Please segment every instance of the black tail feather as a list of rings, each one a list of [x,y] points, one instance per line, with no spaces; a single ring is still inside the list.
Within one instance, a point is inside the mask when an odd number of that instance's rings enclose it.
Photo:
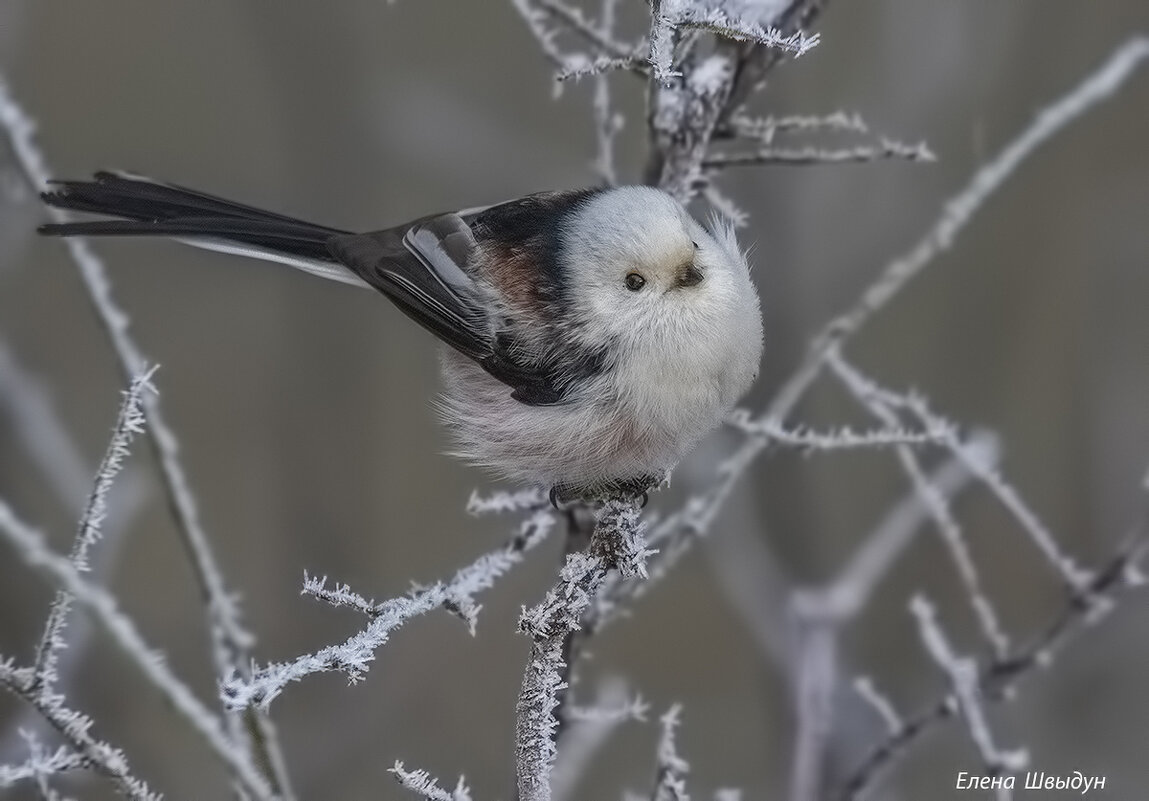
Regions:
[[[222,239],[309,258],[330,259],[326,244],[330,238],[347,232],[310,223],[177,186],[108,172],[98,172],[93,181],[53,181],[53,190],[41,194],[45,204],[59,208],[111,216],[122,219],[88,222],[49,223],[39,227],[42,234],[58,236],[166,236]]]

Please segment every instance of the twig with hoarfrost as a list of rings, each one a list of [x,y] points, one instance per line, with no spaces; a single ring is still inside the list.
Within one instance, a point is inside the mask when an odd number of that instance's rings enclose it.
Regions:
[[[6,342],[0,340],[0,408],[6,409],[11,420],[14,436],[22,445],[46,481],[60,505],[71,513],[79,514],[88,498],[94,465],[89,464],[58,414],[52,394],[44,383],[21,363]],[[145,490],[139,470],[129,466],[116,483],[116,502],[109,511],[110,529],[123,530],[137,514],[144,499]]]
[[[555,713],[559,693],[566,689],[566,665],[564,646],[570,633],[579,629],[582,616],[591,605],[611,570],[626,576],[646,576],[645,564],[650,552],[646,547],[638,509],[630,502],[613,500],[605,502],[596,512],[594,530],[587,550],[568,554],[557,581],[540,603],[530,609],[523,609],[518,629],[532,639],[532,643],[516,707],[516,774],[519,801],[550,801],[552,797],[550,777],[556,753],[555,734],[558,723]]]
[[[91,734],[94,720],[66,705],[62,696],[53,693],[42,694],[30,688],[33,670],[16,668],[11,660],[0,655],[0,686],[33,706],[63,737],[75,751],[81,762],[77,767],[88,767],[108,777],[122,795],[135,801],[159,801],[160,796],[152,791],[145,782],[134,774],[124,752]],[[19,781],[36,778],[36,771],[26,776],[19,766],[15,768],[0,767],[0,788]],[[6,507],[0,506],[0,531],[4,530]],[[13,780],[6,783],[5,778]]]
[[[896,140],[884,138],[876,145],[865,145],[833,149],[810,146],[796,148],[766,147],[747,152],[724,152],[711,154],[703,160],[703,167],[712,170],[755,165],[803,165],[857,163],[867,163],[885,160],[900,160],[912,162],[933,162],[938,159],[925,142],[910,145]]]
[[[84,610],[146,679],[199,735],[215,756],[229,768],[248,794],[258,799],[269,799],[275,795],[246,752],[240,752],[224,730],[222,723],[148,646],[130,618],[120,611],[117,601],[111,594],[85,580],[68,559],[53,552],[45,543],[42,536],[18,518],[7,504],[0,500],[0,538],[8,541],[22,561],[48,582],[69,594],[76,605]],[[40,703],[38,694],[25,697],[57,727],[74,719],[76,714],[62,706],[57,709]],[[91,721],[74,723],[74,733],[86,736]],[[62,704],[62,698],[51,694],[47,700]]]
[[[688,762],[680,756],[677,750],[676,732],[680,723],[681,705],[675,704],[660,718],[661,732],[657,748],[655,784],[651,796],[651,801],[689,801],[689,796],[686,786],[686,781],[690,767]]]
[[[624,61],[633,59],[633,47],[614,38],[613,9],[604,12],[603,19],[597,26],[584,16],[582,10],[558,0],[529,0],[543,11],[558,20],[568,29],[582,38],[602,56]]]
[[[779,419],[767,417],[752,419],[746,410],[739,409],[730,415],[726,422],[743,433],[767,437],[779,445],[815,451],[886,447],[898,445],[919,445],[948,443],[956,439],[952,424],[942,420],[931,420],[924,423],[925,430],[918,432],[895,426],[884,429],[857,432],[846,426],[833,430],[822,432],[803,427],[787,428]]]
[[[962,459],[976,476],[992,493],[1012,516],[1069,588],[1078,591],[1089,583],[1091,576],[1062,551],[1052,533],[1039,517],[994,466],[981,463],[950,430],[945,439],[945,444],[958,458]],[[905,408],[925,425],[945,424],[945,419],[931,411],[925,398],[915,392],[904,396]]]
[[[83,512],[69,558],[77,572],[90,571],[89,559],[90,551],[103,536],[102,528],[108,513],[108,496],[130,453],[130,446],[135,436],[144,432],[145,421],[141,405],[145,393],[156,391],[149,382],[155,371],[154,367],[132,379],[122,402],[108,447],[96,473],[96,479],[87,504]],[[57,663],[61,649],[66,646],[63,636],[71,605],[71,598],[66,592],[58,591],[50,609],[34,662],[34,673],[31,690],[47,695],[54,691],[57,678]]]
[[[88,500],[95,468],[87,463],[78,446],[57,413],[51,394],[38,378],[22,366],[5,342],[0,341],[0,407],[7,407],[15,434],[36,465],[61,506],[79,516]],[[143,475],[136,465],[128,465],[117,479],[103,530],[103,543],[92,563],[93,573],[98,576],[106,573],[115,562],[124,535],[141,509],[145,498]],[[58,686],[69,687],[93,635],[88,618],[81,617],[70,624],[68,647],[57,659]],[[0,761],[26,749],[26,734],[33,736],[46,722],[30,706],[6,725],[7,730],[0,739]]]
[[[464,777],[460,777],[453,791],[447,791],[440,786],[437,780],[424,770],[407,771],[401,761],[396,761],[393,767],[389,770],[396,778],[400,785],[430,801],[471,801],[470,789],[465,785]]]
[[[768,145],[773,143],[776,134],[781,133],[820,131],[847,132],[861,134],[868,134],[869,128],[859,114],[846,112],[841,110],[827,115],[792,115],[777,117],[772,116],[755,118],[739,114],[733,116],[720,126],[716,133],[716,138],[738,137],[752,140]]]
[[[27,732],[20,732],[29,750],[29,757],[22,763],[15,765],[0,765],[0,788],[12,787],[21,782],[40,781],[48,777],[90,767],[90,761],[72,748],[63,745],[51,752],[46,751],[35,736]],[[0,662],[0,674],[5,669]]]
[[[370,616],[368,626],[340,644],[326,647],[312,654],[306,654],[289,662],[275,663],[254,669],[249,678],[234,675],[221,682],[221,696],[229,708],[240,709],[256,706],[267,708],[288,684],[316,673],[336,671],[345,673],[353,684],[362,679],[374,660],[376,651],[389,640],[391,633],[413,618],[442,607],[462,618],[473,635],[480,607],[474,601],[475,595],[493,585],[495,581],[523,559],[524,554],[545,539],[554,526],[554,516],[548,511],[539,511],[523,522],[514,536],[501,549],[484,555],[470,565],[459,570],[451,580],[426,587],[416,587],[406,596],[374,604],[347,588],[327,589],[324,580],[306,578],[304,592],[338,605],[348,605]]]
[[[788,34],[772,26],[764,26],[752,20],[735,18],[729,15],[720,3],[706,5],[685,0],[656,0],[652,4],[652,19],[649,56],[655,80],[667,83],[682,74],[674,68],[673,42],[679,29],[697,29],[707,31],[729,39],[751,42],[784,52],[797,58],[819,44],[820,34],[807,35],[801,31]]]
[[[253,638],[242,625],[233,596],[228,592],[212,547],[199,519],[198,507],[179,454],[179,440],[164,418],[158,394],[144,395],[143,406],[151,433],[150,441],[179,536],[204,599],[212,645],[212,655],[218,677],[247,671],[250,660],[249,651]],[[104,264],[84,239],[68,237],[63,241],[78,271],[98,319],[108,337],[127,381],[141,372],[148,361],[129,331],[129,317],[115,300]],[[6,132],[25,178],[36,191],[46,191],[52,174],[34,140],[34,123],[12,96],[5,81],[0,76],[0,124]],[[261,761],[273,771],[270,777],[279,793],[290,796],[289,778],[274,767],[284,763],[271,721],[249,716],[245,724],[229,717],[230,736],[260,754]],[[66,221],[67,215],[56,209],[47,209],[54,222]]]
[[[922,595],[915,595],[910,603],[910,609],[917,622],[923,644],[935,662],[947,675],[952,686],[953,697],[986,769],[992,775],[1017,772],[1024,769],[1028,763],[1028,754],[1024,749],[1002,750],[995,744],[982,704],[981,689],[976,662],[971,658],[957,656],[937,620],[936,608]]]
[[[889,735],[895,734],[904,727],[904,723],[894,707],[891,701],[878,690],[871,679],[866,676],[859,676],[855,678],[853,686],[858,696],[867,703],[870,707],[883,722]]]
[[[1009,641],[994,607],[982,585],[979,572],[970,552],[960,525],[952,513],[946,500],[929,481],[921,464],[913,452],[904,446],[899,446],[895,451],[900,465],[931,514],[953,560],[982,633],[998,656],[1008,652]],[[836,347],[827,355],[827,361],[834,374],[854,397],[884,425],[894,426],[900,422],[894,408],[899,396],[881,387],[844,360]],[[973,457],[961,457],[964,448],[955,434],[951,441],[958,444],[956,452],[970,471],[979,477],[986,469]]]
[[[487,495],[480,495],[477,490],[473,490],[466,504],[466,512],[474,517],[489,514],[512,513],[523,511],[534,511],[545,507],[548,503],[547,494],[540,489],[531,487],[515,491],[497,491]]]
[[[1004,657],[985,660],[977,668],[977,678],[980,698],[992,702],[1013,698],[1015,685],[1023,678],[1039,669],[1048,668],[1057,654],[1077,631],[1096,623],[1112,608],[1120,594],[1145,587],[1146,580],[1139,567],[1149,548],[1149,532],[1143,519],[1140,529],[1123,544],[1106,564],[1094,572],[1088,586],[1070,594],[1061,611],[1055,615],[1046,627],[1025,646]],[[865,759],[849,774],[837,796],[842,801],[860,801],[880,775],[926,733],[937,724],[952,717],[958,710],[958,702],[952,693],[947,693],[919,713],[902,719],[899,727],[873,748]]]

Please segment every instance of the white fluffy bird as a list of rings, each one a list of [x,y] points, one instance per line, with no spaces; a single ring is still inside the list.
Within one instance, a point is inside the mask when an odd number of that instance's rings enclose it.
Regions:
[[[446,344],[441,362],[444,391],[441,408],[458,456],[507,478],[551,487],[553,500],[639,494],[656,485],[727,414],[757,376],[763,345],[761,313],[745,257],[728,225],[701,226],[673,197],[656,189],[638,186],[536,194],[479,210],[429,216],[378,232],[355,234],[286,217],[183,188],[130,175],[103,172],[89,182],[59,182],[43,198],[51,206],[112,216],[115,220],[45,224],[40,231],[52,235],[152,235],[172,237],[197,246],[283,263],[329,279],[375,288]]]

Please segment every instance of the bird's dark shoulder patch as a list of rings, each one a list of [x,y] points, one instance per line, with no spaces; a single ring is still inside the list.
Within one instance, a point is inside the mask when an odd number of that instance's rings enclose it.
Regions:
[[[563,224],[603,189],[584,189],[570,191],[537,193],[489,208],[477,215],[470,224],[480,249],[486,253],[485,265],[490,279],[508,299],[529,305],[561,303],[567,286],[561,259]]]

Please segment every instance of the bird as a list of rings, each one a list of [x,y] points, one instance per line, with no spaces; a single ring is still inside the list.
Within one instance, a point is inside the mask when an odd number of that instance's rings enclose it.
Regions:
[[[716,216],[704,227],[672,195],[650,186],[620,186],[541,192],[482,208],[429,215],[377,231],[356,233],[316,224],[131,173],[103,171],[86,181],[53,181],[41,197],[49,207],[98,215],[106,219],[46,223],[38,231],[49,236],[153,236],[170,238],[205,249],[280,263],[327,279],[376,290],[440,341],[442,393],[436,403],[452,444],[450,453],[501,478],[549,489],[552,503],[642,497],[668,480],[671,471],[705,435],[718,426],[757,378],[763,350],[763,316],[745,252],[739,246],[732,225]]]

